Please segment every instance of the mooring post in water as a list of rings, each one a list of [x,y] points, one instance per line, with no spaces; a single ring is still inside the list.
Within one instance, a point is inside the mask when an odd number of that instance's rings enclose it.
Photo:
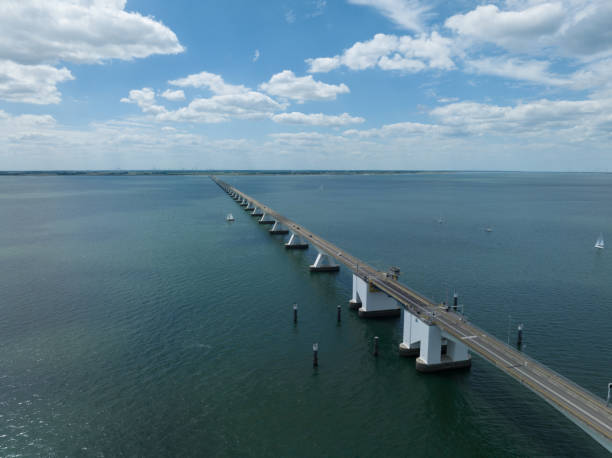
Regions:
[[[611,398],[612,387],[612,383],[609,383],[608,386],[608,390],[607,397],[606,406],[609,406]]]
[[[378,356],[378,346],[379,338],[380,337],[376,336],[374,338],[374,347],[373,354],[374,356]]]
[[[522,337],[523,329],[523,325],[522,323],[518,325],[518,329],[517,344],[520,347],[522,344]]]
[[[295,324],[297,324],[298,320],[298,306],[295,302],[293,305],[293,319]]]
[[[313,367],[318,367],[318,343],[313,343],[312,347],[313,349]]]
[[[337,323],[341,323],[341,305],[337,305]]]

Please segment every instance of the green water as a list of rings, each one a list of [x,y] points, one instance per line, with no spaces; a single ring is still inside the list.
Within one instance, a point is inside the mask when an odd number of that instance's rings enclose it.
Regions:
[[[608,456],[604,449],[546,403],[476,356],[470,371],[426,375],[415,372],[413,359],[398,358],[401,320],[364,321],[347,308],[352,279],[348,273],[313,275],[307,271],[315,252],[286,252],[279,236],[272,237],[206,177],[3,177],[0,181],[0,423],[0,456]],[[612,356],[608,348],[612,331],[612,263],[608,251],[596,252],[592,246],[600,232],[612,234],[612,176],[592,174],[433,174],[384,176],[246,176],[225,178],[232,184],[380,269],[399,264],[406,284],[439,301],[456,289],[471,320],[503,340],[516,338],[516,324],[525,323],[524,351],[602,397],[612,376]],[[319,369],[312,370],[312,342],[319,342]],[[380,357],[371,356],[372,337],[380,336]],[[292,302],[299,302],[299,324],[292,323]],[[343,304],[341,326],[336,323],[336,305]],[[233,224],[224,220],[230,211],[237,218]]]

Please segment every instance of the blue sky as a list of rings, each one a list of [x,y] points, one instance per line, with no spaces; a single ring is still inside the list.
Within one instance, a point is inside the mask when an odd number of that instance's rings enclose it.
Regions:
[[[378,169],[612,171],[612,3],[608,0],[509,0],[492,2],[401,0],[224,1],[86,0],[3,0],[0,4],[0,169]]]

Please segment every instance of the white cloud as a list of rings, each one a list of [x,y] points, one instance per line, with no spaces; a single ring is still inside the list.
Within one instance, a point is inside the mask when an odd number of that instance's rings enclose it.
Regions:
[[[327,4],[327,0],[315,0],[311,3],[313,3],[314,10],[307,16],[309,17],[315,17],[319,16],[323,14]]]
[[[0,6],[0,98],[8,101],[41,104],[59,103],[61,99],[57,84],[74,78],[68,69],[57,66],[58,62],[99,63],[111,59],[127,60],[146,57],[155,54],[175,54],[184,51],[173,31],[159,22],[136,13],[125,11],[125,0],[2,0]]]
[[[175,34],[167,27],[150,17],[146,17],[137,13],[125,11],[125,0],[3,0],[0,4],[0,57],[24,64],[35,64],[62,61],[84,63],[100,62],[109,59],[117,59],[126,60],[145,57],[155,54],[176,54],[184,51]]]
[[[165,169],[196,168],[200,169],[229,167],[238,168],[256,146],[248,140],[237,138],[210,139],[200,134],[170,127],[160,128],[159,123],[131,120],[99,122],[77,129],[59,125],[50,115],[30,115],[12,116],[0,110],[0,168],[4,170],[93,169],[135,169],[154,168]]]
[[[338,55],[334,57],[328,57],[314,58],[306,59],[306,61],[309,65],[309,73],[325,73],[335,69],[342,65],[341,59]]]
[[[172,90],[168,89],[162,93],[161,96],[166,99],[170,101],[180,101],[185,100],[185,95],[183,90]]]
[[[288,24],[291,24],[295,22],[296,18],[296,16],[293,10],[287,10],[285,14],[285,19]]]
[[[378,128],[363,130],[352,129],[344,131],[344,135],[351,137],[364,138],[376,138],[401,137],[419,136],[424,134],[431,135],[436,133],[441,130],[440,126],[433,124],[427,124],[411,122],[403,122],[399,123],[389,124]]]
[[[559,0],[554,2],[507,1],[505,5],[508,9],[504,10],[493,4],[479,6],[466,14],[458,14],[447,19],[444,25],[463,37],[476,43],[489,42],[515,52],[549,55],[552,48],[555,53],[580,59],[607,56],[612,53],[612,3],[608,0]]]
[[[0,60],[0,99],[15,102],[22,102],[36,104],[52,104],[59,103],[61,99],[61,95],[57,88],[57,84],[66,81],[75,79],[67,68],[57,68],[47,65],[26,65],[20,64],[7,60]]]
[[[187,76],[187,77],[169,81],[169,84],[181,87],[207,88],[216,95],[224,95],[246,93],[250,89],[242,85],[233,85],[226,83],[221,76],[209,72],[203,71],[199,73]]]
[[[451,57],[453,53],[451,40],[434,31],[429,35],[422,35],[418,37],[377,34],[369,41],[357,42],[338,56],[312,59],[307,59],[310,73],[327,72],[343,65],[353,70],[362,70],[378,66],[384,70],[399,70],[405,72],[417,72],[428,68],[448,70],[453,69],[455,65]]]
[[[45,127],[52,127],[56,125],[55,119],[50,115],[37,115],[27,114],[15,116],[9,114],[2,110],[0,110],[0,121],[4,131],[7,135],[10,131],[17,132],[26,129]]]
[[[386,70],[396,70],[413,73],[420,71],[426,68],[426,66],[422,61],[413,59],[405,58],[398,54],[394,54],[391,58],[384,56],[378,61],[378,65],[381,69]]]
[[[479,74],[491,75],[553,86],[566,86],[570,83],[568,79],[552,75],[548,70],[550,65],[548,61],[522,60],[517,58],[503,57],[496,57],[466,61],[466,67],[467,71]]]
[[[559,36],[559,45],[566,54],[582,58],[586,56],[609,56],[612,52],[612,3],[608,0],[568,0],[569,6],[569,13]]]
[[[368,6],[376,9],[383,15],[401,27],[412,31],[419,32],[423,30],[423,15],[430,9],[417,0],[348,0],[348,2],[357,5]]]
[[[194,100],[187,106],[174,111],[160,113],[156,119],[163,121],[211,123],[215,123],[227,121],[231,119],[259,119],[268,118],[278,111],[284,110],[286,106],[259,92],[251,91],[242,93],[218,95],[208,98],[198,98]]]
[[[133,103],[138,105],[145,114],[158,114],[163,113],[167,110],[162,106],[156,104],[155,92],[150,88],[145,87],[140,90],[130,90],[128,98],[122,98],[120,101],[124,103]]]
[[[357,42],[351,47],[344,52],[341,58],[343,65],[353,70],[361,70],[374,67],[378,62],[380,58],[398,50],[399,44],[399,38],[394,35],[387,35],[381,33],[374,36],[371,40],[364,42]]]
[[[422,123],[410,121],[384,125],[378,128],[360,130],[350,129],[343,132],[344,137],[385,141],[392,139],[418,139],[424,142],[425,138],[452,139],[462,137],[474,139],[485,136],[489,138],[503,138],[526,146],[537,138],[546,139],[559,146],[567,143],[578,144],[585,141],[605,142],[612,139],[612,95],[606,98],[577,100],[552,100],[544,99],[507,106],[466,101],[453,103],[435,108],[429,112],[434,122]]]
[[[487,5],[479,6],[474,10],[467,13],[453,16],[446,20],[445,26],[462,35],[496,43],[502,46],[512,48],[521,48],[528,45],[543,36],[554,34],[561,26],[564,16],[564,9],[560,3],[541,3],[519,11],[500,11],[496,5]]]
[[[272,116],[272,121],[279,123],[299,124],[317,126],[329,126],[333,127],[346,126],[352,124],[359,124],[365,122],[364,118],[350,116],[347,112],[340,115],[328,115],[320,113],[308,114],[297,112],[292,112],[290,113],[282,113]]]
[[[254,54],[252,60],[254,62],[258,61],[258,60],[260,56],[260,52],[257,48],[254,52]]]
[[[285,70],[272,76],[268,82],[259,85],[259,89],[273,95],[296,100],[300,103],[309,100],[335,100],[338,94],[349,93],[349,89],[345,84],[335,85],[324,83],[319,81],[315,81],[311,75],[301,77],[297,77],[291,70]]]
[[[598,136],[610,137],[612,133],[610,129],[612,118],[610,114],[612,107],[612,98],[594,100],[551,100],[545,99],[509,106],[502,106],[472,102],[460,102],[433,109],[431,113],[442,124],[468,134],[477,135],[482,134],[499,135],[528,134],[538,136],[553,135],[559,138],[563,136],[571,141],[577,141]]]
[[[595,88],[597,92],[602,92],[608,96],[612,96],[612,78],[610,77],[612,74],[612,59],[606,59],[591,63],[590,63],[571,75],[571,80],[573,88],[579,90]]]

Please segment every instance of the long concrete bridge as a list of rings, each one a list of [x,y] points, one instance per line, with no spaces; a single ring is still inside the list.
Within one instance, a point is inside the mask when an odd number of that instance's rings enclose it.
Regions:
[[[353,291],[349,305],[363,317],[403,316],[403,338],[398,347],[402,356],[416,356],[416,367],[418,371],[428,372],[470,367],[471,363],[470,349],[540,396],[590,435],[612,453],[612,409],[601,399],[547,367],[494,337],[468,321],[457,308],[456,299],[452,305],[436,304],[397,281],[397,271],[380,272],[326,240],[320,237],[223,181],[210,177],[250,214],[257,217],[259,224],[271,224],[270,234],[286,234],[290,237],[284,246],[288,249],[307,249],[311,244],[318,252],[316,259],[310,267],[311,271],[337,271],[341,263],[353,273]]]

